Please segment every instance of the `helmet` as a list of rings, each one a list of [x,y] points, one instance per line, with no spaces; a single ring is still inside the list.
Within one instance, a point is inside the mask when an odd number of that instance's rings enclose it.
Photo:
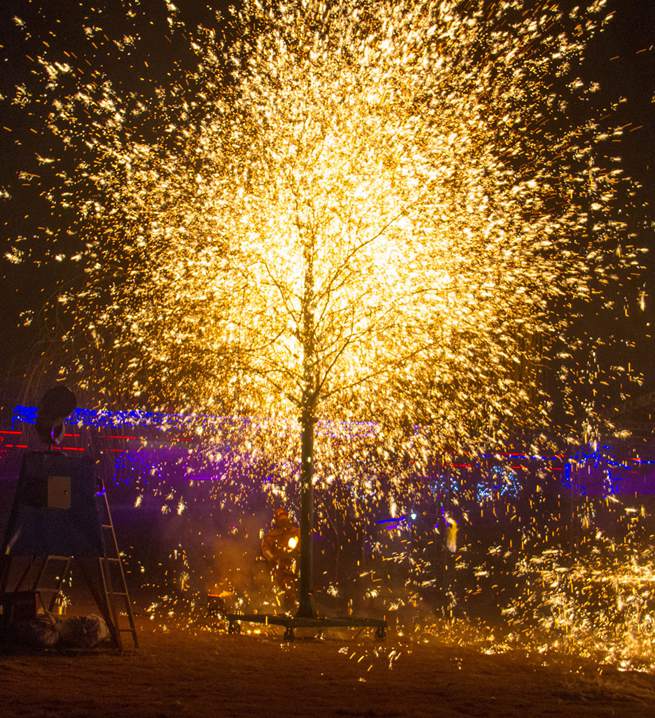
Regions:
[[[282,521],[289,520],[289,516],[287,511],[284,507],[279,507],[275,510],[273,518],[277,521]]]

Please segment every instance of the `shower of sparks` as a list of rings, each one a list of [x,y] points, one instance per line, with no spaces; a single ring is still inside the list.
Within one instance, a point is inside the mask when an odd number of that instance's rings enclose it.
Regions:
[[[315,458],[319,524],[341,534],[377,508],[400,515],[432,490],[421,480],[446,456],[502,447],[529,436],[537,451],[553,443],[549,376],[557,369],[573,432],[560,441],[593,436],[599,420],[596,388],[626,369],[602,367],[580,337],[561,349],[575,319],[639,268],[638,251],[615,204],[626,186],[619,162],[601,162],[603,142],[622,133],[588,116],[588,99],[599,87],[577,77],[587,42],[610,21],[602,0],[565,12],[555,3],[463,3],[427,0],[370,3],[359,0],[281,2],[246,0],[209,28],[186,29],[175,6],[167,2],[169,35],[195,58],[164,82],[149,76],[149,63],[134,72],[139,90],[128,89],[105,69],[44,52],[36,58],[36,90],[19,85],[10,101],[33,117],[44,117],[52,153],[36,157],[40,173],[22,172],[22,184],[40,184],[54,217],[44,236],[50,260],[74,266],[77,278],[52,302],[71,324],[64,336],[69,371],[93,397],[124,398],[203,417],[184,431],[205,440],[205,460],[225,479],[205,503],[228,512],[229,493],[245,495],[259,478],[273,501],[284,503],[295,496],[299,449],[295,422],[308,403],[318,419]],[[407,564],[415,586],[435,583],[413,542],[392,531],[382,560]],[[204,550],[237,567],[245,561],[242,540],[255,536],[262,523],[241,521],[239,530]],[[181,520],[193,512],[192,499],[179,497],[165,480],[165,467],[150,468],[163,513]],[[109,46],[136,67],[139,32],[112,41],[100,26],[90,23],[83,31],[93,49]],[[175,547],[162,573],[186,592],[192,577],[187,548]],[[387,609],[417,604],[419,592],[408,588],[402,598],[388,595]],[[21,240],[5,257],[11,263],[28,261],[31,249]],[[481,580],[492,570],[485,561],[471,568]],[[188,459],[189,485],[203,470]],[[501,554],[516,559],[518,537]],[[525,575],[538,569],[527,559],[518,569]],[[384,591],[372,584],[366,596],[374,601]],[[126,2],[129,17],[139,18],[138,5]],[[229,590],[245,593],[235,578]]]
[[[74,323],[64,341],[73,348],[73,368],[97,394],[126,395],[180,409],[194,408],[220,415],[296,417],[308,391],[316,395],[318,417],[376,421],[391,429],[421,423],[426,444],[452,450],[512,440],[518,427],[534,430],[547,424],[549,411],[540,368],[582,303],[605,289],[615,264],[629,265],[635,254],[624,240],[620,260],[611,252],[624,225],[608,212],[621,173],[594,166],[594,148],[604,134],[593,122],[575,123],[567,117],[568,107],[593,90],[574,74],[587,39],[605,23],[601,1],[565,16],[554,6],[542,6],[536,15],[506,2],[490,12],[483,3],[463,11],[452,2],[368,3],[348,2],[246,3],[220,24],[230,41],[204,29],[189,38],[196,66],[146,95],[118,88],[99,70],[41,56],[48,130],[68,152],[37,160],[57,168],[57,184],[46,191],[57,212],[69,218],[78,248],[68,255],[55,248],[54,260],[74,262],[84,273],[83,284],[57,296]],[[172,4],[167,4],[174,37],[189,37]],[[24,87],[18,87],[14,103],[30,102]],[[87,27],[90,42],[100,42],[98,28]],[[133,53],[133,41],[121,43],[123,52]]]

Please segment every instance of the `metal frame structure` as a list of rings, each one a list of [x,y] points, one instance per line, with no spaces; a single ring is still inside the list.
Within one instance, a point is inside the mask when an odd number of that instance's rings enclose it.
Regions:
[[[337,628],[374,628],[376,638],[383,640],[386,636],[387,624],[385,620],[359,617],[313,617],[274,615],[270,614],[225,614],[228,621],[228,632],[232,634],[241,633],[240,622],[257,623],[265,625],[285,626],[284,639],[290,641],[295,640],[295,629],[313,629],[319,633],[326,629]]]
[[[102,548],[102,554],[94,557],[77,557],[70,555],[49,554],[45,555],[16,556],[11,553],[10,538],[15,527],[16,504],[14,503],[0,552],[0,601],[4,607],[10,607],[17,594],[32,593],[47,615],[52,612],[62,591],[62,587],[74,564],[78,565],[86,585],[107,625],[114,647],[123,652],[123,634],[130,634],[134,648],[138,648],[138,638],[123,563],[118,544],[106,490],[103,486],[96,494],[96,500]],[[14,583],[10,586],[12,568],[19,561],[26,562]],[[2,627],[6,629],[11,617],[6,609],[2,618]],[[57,562],[64,565],[51,576],[50,566]],[[97,571],[97,584],[92,575],[94,564]],[[127,625],[121,625],[122,613],[127,618]]]

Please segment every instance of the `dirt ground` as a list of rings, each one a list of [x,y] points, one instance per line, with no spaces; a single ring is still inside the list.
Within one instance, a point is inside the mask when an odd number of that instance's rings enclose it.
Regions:
[[[491,656],[431,642],[423,644],[390,635],[384,643],[367,636],[331,636],[321,640],[299,639],[292,643],[283,642],[279,634],[253,636],[172,629],[163,634],[144,623],[140,625],[141,649],[124,654],[48,655],[0,655],[0,715],[4,718],[41,718],[97,716],[153,718],[236,716],[502,716],[508,718],[515,716],[655,716],[655,675],[607,671],[600,675],[592,666],[575,670],[570,666],[543,667],[515,656]]]

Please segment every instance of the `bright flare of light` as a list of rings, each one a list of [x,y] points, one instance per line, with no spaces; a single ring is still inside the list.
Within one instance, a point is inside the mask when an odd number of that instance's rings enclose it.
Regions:
[[[294,536],[288,539],[288,549],[293,550],[297,547],[298,543],[298,538]]]
[[[384,428],[384,444],[425,463],[426,453],[508,441],[517,425],[535,430],[547,425],[549,405],[539,369],[580,305],[611,282],[611,265],[634,259],[626,242],[619,259],[608,248],[623,224],[602,213],[610,206],[620,174],[594,166],[594,146],[604,135],[594,123],[575,124],[566,113],[590,88],[574,74],[586,40],[604,24],[601,1],[567,16],[553,3],[531,13],[507,2],[490,11],[482,1],[462,10],[457,3],[427,1],[372,4],[359,1],[280,3],[246,1],[222,26],[230,28],[231,43],[201,29],[190,40],[197,66],[144,97],[120,91],[98,70],[90,78],[83,68],[41,58],[52,100],[49,129],[78,156],[74,173],[61,168],[62,189],[48,195],[57,208],[74,206],[85,285],[58,298],[75,323],[66,339],[75,344],[73,363],[80,376],[94,376],[93,391],[221,414],[295,417],[310,395],[319,417],[375,421]],[[170,25],[179,36],[186,35],[171,4]],[[407,426],[424,426],[422,435],[408,437]],[[71,72],[79,79],[69,91]]]

